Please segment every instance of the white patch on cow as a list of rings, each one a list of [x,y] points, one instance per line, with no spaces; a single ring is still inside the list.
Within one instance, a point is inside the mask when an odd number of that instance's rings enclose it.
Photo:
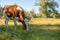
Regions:
[[[5,19],[5,22],[7,28],[8,26],[8,19]]]
[[[14,20],[15,30],[17,26],[17,22],[15,21],[17,21],[15,16]]]
[[[22,10],[22,8],[18,7],[17,6],[17,10]]]
[[[28,32],[28,19],[25,19],[24,21],[26,25],[26,29]]]
[[[5,21],[5,24],[7,28],[8,26],[8,20],[6,16],[5,10],[4,9],[3,13]]]

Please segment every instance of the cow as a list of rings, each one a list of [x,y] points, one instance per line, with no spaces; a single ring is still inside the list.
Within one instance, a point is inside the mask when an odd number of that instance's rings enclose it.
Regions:
[[[14,21],[15,29],[17,27],[17,23],[16,22],[18,18],[18,21],[22,23],[23,25],[23,30],[28,31],[28,22],[29,20],[25,17],[24,10],[21,6],[15,5],[6,5],[5,7],[4,5],[3,12],[4,18],[5,20],[5,24],[7,28],[8,26],[8,21],[9,19],[13,19]]]

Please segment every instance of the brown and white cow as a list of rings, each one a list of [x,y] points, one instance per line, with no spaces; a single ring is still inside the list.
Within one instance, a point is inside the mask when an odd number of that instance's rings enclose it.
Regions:
[[[17,5],[6,5],[5,7],[4,5],[3,12],[3,13],[5,20],[6,27],[8,27],[8,21],[9,19],[13,19],[14,21],[15,26],[17,27],[16,19],[17,20],[18,19],[23,25],[23,29],[27,31],[28,31],[28,19],[25,18],[25,16],[23,8]]]

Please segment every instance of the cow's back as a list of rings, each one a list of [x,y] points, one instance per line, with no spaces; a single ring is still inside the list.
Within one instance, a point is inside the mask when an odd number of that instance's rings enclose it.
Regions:
[[[18,14],[20,10],[15,9],[19,6],[15,5],[7,5],[3,8],[6,8],[3,10],[6,10],[7,17],[12,17],[19,16],[19,14]]]

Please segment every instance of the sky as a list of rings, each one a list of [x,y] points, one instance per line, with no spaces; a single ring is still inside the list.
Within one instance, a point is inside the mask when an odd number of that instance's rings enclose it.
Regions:
[[[38,7],[36,6],[34,6],[36,1],[38,0],[0,0],[0,4],[3,8],[5,5],[14,4],[15,4],[15,3],[20,6],[26,11],[30,11],[30,10],[34,9],[35,13],[38,13]],[[60,0],[55,0],[58,4],[60,6]],[[59,8],[55,8],[60,12],[60,7],[57,7]]]

